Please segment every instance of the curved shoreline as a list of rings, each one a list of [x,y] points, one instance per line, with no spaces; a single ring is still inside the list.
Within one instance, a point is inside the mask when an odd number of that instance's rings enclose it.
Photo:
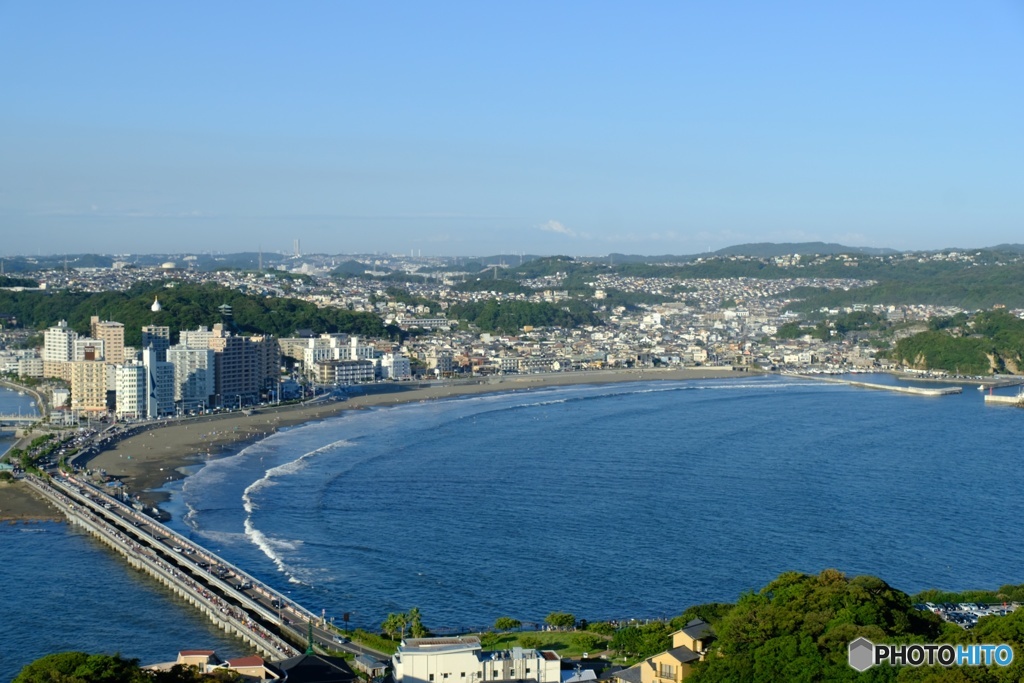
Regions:
[[[283,429],[336,416],[347,410],[386,406],[496,392],[510,392],[571,385],[750,377],[761,373],[740,371],[724,368],[613,370],[481,378],[471,382],[411,383],[356,385],[347,400],[276,407],[272,406],[261,407],[251,414],[229,413],[158,424],[111,444],[103,451],[89,458],[87,466],[94,470],[103,469],[109,476],[121,479],[132,493],[139,495],[147,506],[157,507],[169,498],[169,493],[155,490],[172,481],[184,478],[181,468],[203,462],[227,449],[235,450]]]

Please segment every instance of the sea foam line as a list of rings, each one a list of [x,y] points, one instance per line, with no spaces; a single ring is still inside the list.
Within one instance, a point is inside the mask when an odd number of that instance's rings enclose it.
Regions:
[[[254,494],[265,488],[276,484],[273,479],[297,473],[307,466],[310,459],[316,456],[336,449],[353,445],[348,439],[341,439],[308,452],[294,460],[265,470],[264,476],[250,484],[242,493],[243,506],[248,516],[258,507],[253,500]]]

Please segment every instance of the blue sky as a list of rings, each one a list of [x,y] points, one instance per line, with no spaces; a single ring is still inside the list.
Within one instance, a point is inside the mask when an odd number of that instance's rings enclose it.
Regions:
[[[330,2],[117,3],[0,2],[0,254],[289,250],[298,238],[304,251],[473,255],[506,252],[577,255],[695,253],[742,242],[825,241],[910,250],[1024,241],[1024,4],[1016,0],[969,2],[656,2],[376,3]]]

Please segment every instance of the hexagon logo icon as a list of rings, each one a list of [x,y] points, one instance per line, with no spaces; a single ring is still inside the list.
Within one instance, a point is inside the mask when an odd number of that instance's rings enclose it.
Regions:
[[[849,643],[848,650],[848,662],[851,667],[859,672],[863,672],[872,667],[874,663],[874,644],[865,638],[861,637]]]

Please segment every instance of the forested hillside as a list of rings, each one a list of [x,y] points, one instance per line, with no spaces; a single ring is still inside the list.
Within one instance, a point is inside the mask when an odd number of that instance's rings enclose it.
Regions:
[[[125,343],[132,346],[141,343],[141,327],[152,324],[170,327],[175,342],[178,331],[223,322],[218,306],[226,304],[233,308],[233,331],[243,334],[267,333],[277,336],[291,336],[298,328],[307,328],[317,332],[343,332],[371,336],[384,336],[388,333],[379,317],[370,313],[355,312],[334,308],[319,308],[314,304],[291,298],[271,298],[247,294],[213,284],[180,284],[168,289],[161,282],[136,286],[125,292],[86,293],[37,291],[27,292],[0,291],[0,314],[14,315],[23,327],[45,328],[63,320],[82,335],[89,334],[89,318],[95,315],[125,324]],[[163,309],[155,314],[149,308],[158,295]]]
[[[980,312],[970,319],[964,315],[932,320],[930,330],[898,341],[891,353],[892,358],[911,367],[924,370],[941,370],[961,374],[1019,373],[1024,367],[1024,321],[1002,309]]]

